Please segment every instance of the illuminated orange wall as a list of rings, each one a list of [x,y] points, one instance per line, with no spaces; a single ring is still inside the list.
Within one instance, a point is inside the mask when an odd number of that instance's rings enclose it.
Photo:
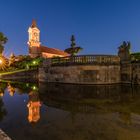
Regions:
[[[58,57],[56,56],[62,57],[66,57],[64,55],[60,55],[48,53],[42,53],[42,57],[47,58]]]

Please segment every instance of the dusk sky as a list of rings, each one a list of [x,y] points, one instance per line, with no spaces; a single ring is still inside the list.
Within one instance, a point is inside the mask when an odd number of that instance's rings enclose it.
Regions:
[[[36,19],[38,27],[41,31],[41,43],[46,46],[61,49],[67,49],[70,45],[70,37],[73,33],[75,36],[77,45],[81,46],[84,50],[80,54],[117,54],[118,48],[122,41],[131,41],[132,45],[132,52],[140,51],[140,0],[0,0],[0,32],[2,32],[7,36],[9,40],[5,47],[5,54],[8,56],[12,51],[16,54],[28,54],[28,47],[27,43],[28,39],[28,27],[31,25],[32,19]]]

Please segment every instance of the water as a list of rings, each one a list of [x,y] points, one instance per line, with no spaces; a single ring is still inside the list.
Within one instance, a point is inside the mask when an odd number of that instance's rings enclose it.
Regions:
[[[123,85],[101,86],[86,86],[55,84],[40,84],[29,83],[7,82],[0,82],[0,127],[14,140],[140,140],[140,132],[139,134],[140,126],[140,86]]]

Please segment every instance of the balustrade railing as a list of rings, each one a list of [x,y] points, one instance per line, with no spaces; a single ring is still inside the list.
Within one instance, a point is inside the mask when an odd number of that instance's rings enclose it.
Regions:
[[[50,62],[52,66],[59,66],[74,65],[80,65],[91,64],[98,65],[96,64],[105,65],[111,65],[109,64],[119,65],[120,63],[120,58],[118,56],[108,55],[78,55],[80,56],[76,56],[60,57],[52,58],[51,57]]]

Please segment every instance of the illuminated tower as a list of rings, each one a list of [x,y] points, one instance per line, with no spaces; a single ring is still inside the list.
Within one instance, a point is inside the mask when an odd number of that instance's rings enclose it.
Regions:
[[[40,41],[40,31],[37,27],[35,19],[34,21],[33,19],[32,24],[29,28],[28,30],[29,36],[28,42],[29,48],[29,55],[33,58],[41,56],[40,45],[41,44]]]

